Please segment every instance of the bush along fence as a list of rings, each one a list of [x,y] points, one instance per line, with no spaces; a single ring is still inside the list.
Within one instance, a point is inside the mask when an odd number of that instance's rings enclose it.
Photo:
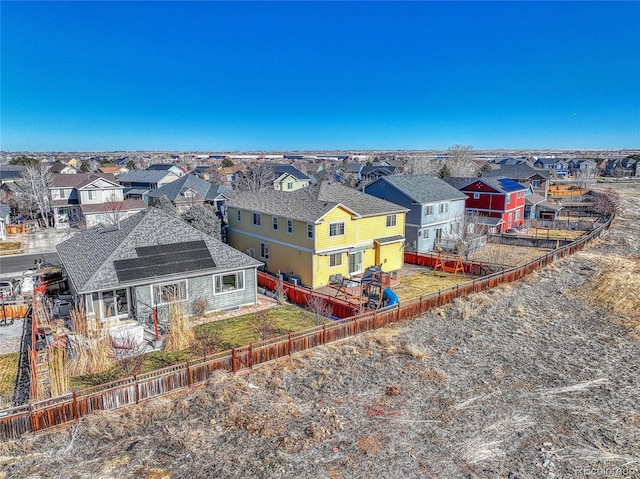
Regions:
[[[492,274],[380,310],[367,312],[342,319],[332,324],[326,324],[219,353],[200,359],[177,364],[166,368],[77,391],[61,396],[0,411],[0,436],[3,440],[18,438],[28,432],[45,431],[56,426],[71,425],[84,416],[102,410],[112,410],[141,403],[153,398],[206,385],[215,371],[236,372],[249,369],[257,365],[392,324],[399,321],[416,317],[438,307],[448,304],[457,298],[484,291],[506,283],[517,281],[529,274],[580,250],[593,240],[602,236],[609,226],[608,222],[570,244],[559,248],[523,265]],[[303,288],[285,285],[285,290],[290,298],[306,302],[306,295],[314,293]],[[415,255],[419,265],[422,255]]]

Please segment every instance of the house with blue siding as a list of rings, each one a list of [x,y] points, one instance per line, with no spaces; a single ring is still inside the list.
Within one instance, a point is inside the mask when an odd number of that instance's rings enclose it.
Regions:
[[[177,306],[190,317],[204,306],[205,313],[257,304],[257,269],[262,263],[194,228],[180,220],[156,208],[150,208],[122,221],[118,226],[108,227],[100,225],[85,231],[56,246],[72,294],[83,307],[88,318],[94,318],[108,325],[120,324],[124,321],[133,320],[147,325],[154,309],[159,321],[167,321],[171,307]]]
[[[437,177],[425,174],[416,175],[397,175],[382,177],[364,187],[364,192],[405,207],[410,211],[406,214],[405,233],[407,250],[423,253],[433,250],[438,243],[447,239],[456,232],[465,214],[465,207],[466,195]]]

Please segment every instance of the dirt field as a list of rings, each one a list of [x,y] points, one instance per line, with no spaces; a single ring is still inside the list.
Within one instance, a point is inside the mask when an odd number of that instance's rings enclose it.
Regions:
[[[640,309],[637,288],[628,295],[622,285],[639,280],[640,187],[626,185],[625,213],[618,217],[607,239],[518,283],[473,296],[417,319],[261,367],[244,376],[215,375],[210,386],[183,396],[151,402],[134,409],[86,417],[72,429],[0,445],[0,469],[7,478],[91,477],[286,478],[603,478],[640,477],[640,329],[635,329]]]

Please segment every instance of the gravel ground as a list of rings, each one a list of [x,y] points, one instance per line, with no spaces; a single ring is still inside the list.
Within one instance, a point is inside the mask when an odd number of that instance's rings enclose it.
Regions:
[[[214,375],[211,385],[187,395],[150,402],[134,409],[88,416],[70,430],[25,438],[0,446],[0,469],[9,478],[40,477],[186,477],[413,478],[507,478],[640,477],[640,379],[637,371],[640,354],[639,332],[614,313],[590,302],[591,281],[609,257],[638,259],[638,193],[632,188],[625,214],[618,217],[609,235],[590,248],[519,282],[461,300],[416,319],[260,367],[242,376]]]

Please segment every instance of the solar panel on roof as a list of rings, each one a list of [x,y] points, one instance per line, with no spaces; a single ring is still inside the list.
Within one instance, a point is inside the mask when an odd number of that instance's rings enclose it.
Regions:
[[[215,268],[216,265],[204,241],[185,242],[141,247],[136,248],[137,258],[113,261],[119,282],[126,282],[175,274]]]

